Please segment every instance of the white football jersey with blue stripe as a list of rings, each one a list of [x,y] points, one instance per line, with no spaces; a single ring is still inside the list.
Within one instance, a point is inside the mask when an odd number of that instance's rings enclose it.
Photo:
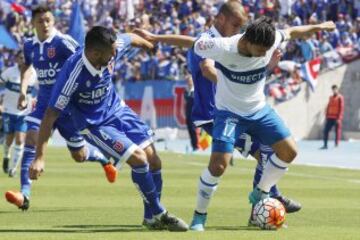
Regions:
[[[28,104],[28,108],[24,110],[18,110],[17,105],[20,92],[20,71],[18,65],[13,66],[8,68],[1,74],[1,80],[5,85],[5,89],[3,93],[3,102],[4,112],[10,114],[17,115],[21,116],[26,115],[30,112],[31,108],[31,104]],[[31,97],[31,93],[33,92],[36,81],[36,73],[33,67],[29,68],[32,72],[31,77],[28,81],[28,87],[27,91],[29,100]]]
[[[224,38],[201,38],[196,41],[194,47],[195,53],[203,57],[215,60],[215,66],[217,70],[218,80],[215,101],[217,109],[229,111],[241,116],[248,116],[262,109],[266,104],[264,91],[267,67],[274,51],[278,48],[281,42],[285,40],[285,34],[281,31],[276,31],[275,43],[266,53],[265,57],[249,57],[242,55],[238,52],[238,43],[243,34],[238,34],[232,37]]]

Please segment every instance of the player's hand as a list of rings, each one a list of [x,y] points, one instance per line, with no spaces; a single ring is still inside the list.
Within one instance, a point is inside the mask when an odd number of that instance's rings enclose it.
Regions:
[[[332,21],[328,21],[321,23],[320,26],[322,30],[328,31],[332,31],[336,29],[336,26],[334,22]]]
[[[27,102],[26,95],[21,93],[19,96],[18,100],[18,104],[17,108],[20,110],[23,110],[27,108]]]
[[[136,34],[150,42],[154,44],[157,43],[156,36],[156,35],[146,30],[141,29],[137,28],[133,30],[133,33]]]
[[[30,166],[29,171],[29,176],[31,180],[37,180],[41,175],[44,171],[44,168],[45,164],[43,160],[39,159],[35,159]]]

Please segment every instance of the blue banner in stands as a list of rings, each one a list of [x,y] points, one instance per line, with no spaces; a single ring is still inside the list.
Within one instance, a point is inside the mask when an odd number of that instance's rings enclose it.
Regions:
[[[6,26],[0,25],[0,45],[2,45],[6,48],[11,49],[18,49],[19,47],[16,41],[15,40],[8,31],[5,27]]]

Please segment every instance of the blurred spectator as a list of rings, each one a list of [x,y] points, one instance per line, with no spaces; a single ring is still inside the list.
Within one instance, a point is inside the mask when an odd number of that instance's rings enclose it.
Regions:
[[[328,147],[328,139],[329,133],[334,126],[335,128],[335,147],[339,146],[339,142],[341,137],[342,121],[344,112],[344,100],[343,96],[339,93],[339,90],[337,85],[333,85],[332,88],[333,94],[330,98],[326,109],[326,121],[324,131],[324,144],[322,148],[320,149],[327,149]]]
[[[218,8],[226,0],[138,0],[134,1],[116,0],[82,0],[81,4],[87,29],[95,25],[102,25],[113,28],[118,31],[130,31],[136,27],[145,29],[158,34],[184,34],[196,36],[201,32],[206,31],[211,24]],[[318,53],[330,49],[329,42],[332,47],[355,45],[353,46],[359,49],[360,27],[360,0],[241,0],[242,3],[249,14],[249,20],[264,15],[272,16],[276,21],[277,28],[281,28],[328,20],[334,20],[337,26],[337,30],[326,35],[326,44],[320,35],[300,42],[290,42],[284,47],[288,50],[284,54],[284,59],[301,63],[314,57]],[[123,63],[115,65],[117,79],[134,81],[156,79],[167,79],[171,80],[184,79],[185,73],[185,57],[187,51],[164,45],[159,45],[156,54],[151,54],[143,51],[131,53]],[[12,11],[7,1],[0,1],[0,24],[4,25],[21,45],[25,38],[33,36],[30,20],[29,11],[22,15]],[[72,4],[73,0],[17,0],[17,2],[30,10],[32,5],[44,2],[50,4],[57,19],[57,29],[63,33],[67,33]],[[14,62],[13,51],[5,49],[0,47],[0,68],[11,66]]]
[[[319,49],[321,54],[323,54],[327,52],[332,51],[334,49],[330,43],[329,42],[327,37],[325,36],[324,36],[320,38]]]

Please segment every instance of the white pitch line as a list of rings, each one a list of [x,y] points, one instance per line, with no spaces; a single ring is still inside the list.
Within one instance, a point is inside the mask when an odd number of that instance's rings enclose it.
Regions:
[[[287,172],[286,175],[308,178],[313,179],[327,180],[338,181],[344,181],[350,183],[360,184],[360,179],[347,179],[335,177],[322,176],[307,174],[295,173],[291,172]],[[186,163],[184,164],[195,166],[200,166],[205,167],[209,164],[208,163],[192,162],[183,162],[181,161],[181,163]],[[255,170],[254,169],[246,168],[241,168],[240,171],[249,173],[250,171],[251,173]],[[179,162],[180,164],[180,161],[178,161]]]

